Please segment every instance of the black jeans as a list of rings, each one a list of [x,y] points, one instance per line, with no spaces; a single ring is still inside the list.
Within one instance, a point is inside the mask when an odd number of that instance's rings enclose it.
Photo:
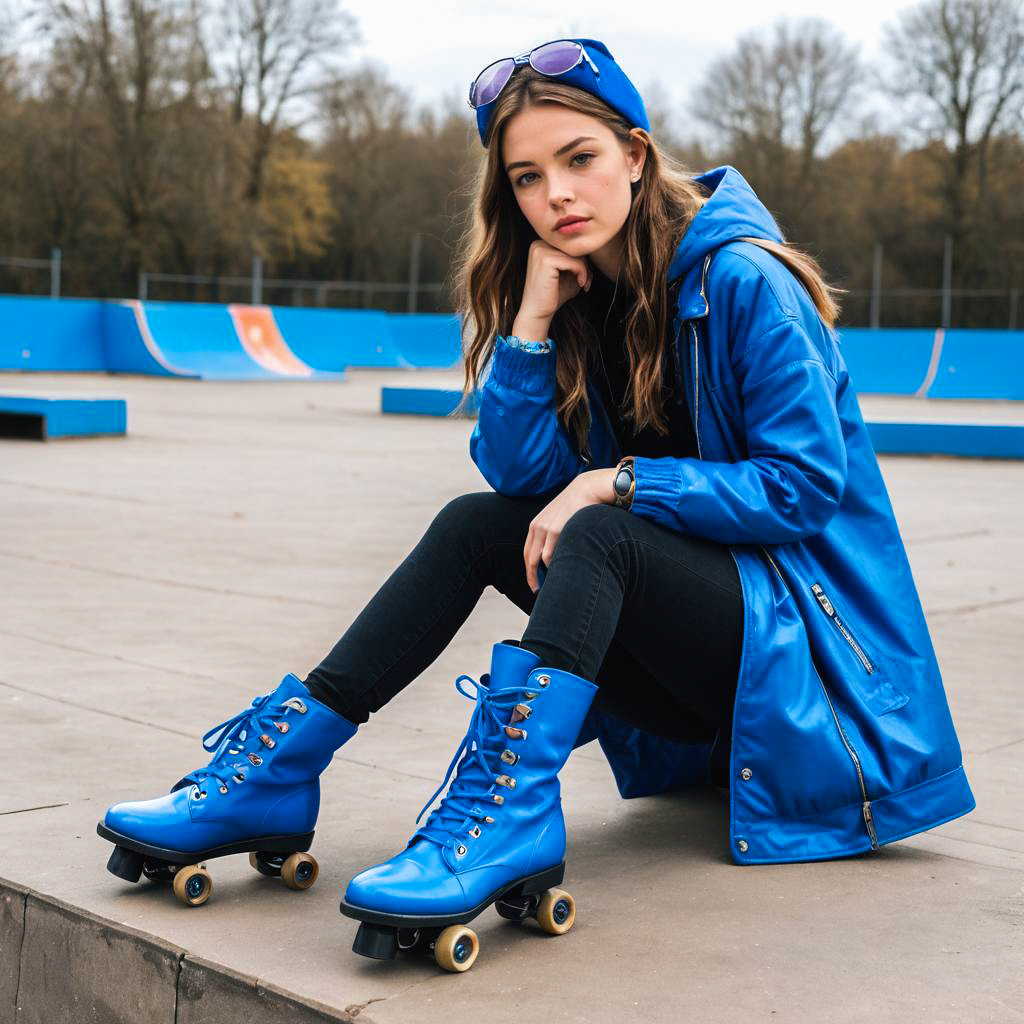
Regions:
[[[519,644],[540,656],[542,665],[579,674],[599,685],[595,705],[629,723],[670,739],[699,743],[729,736],[743,633],[743,592],[729,547],[665,527],[608,504],[583,507],[566,522],[538,593],[527,584],[523,551],[530,522],[558,492],[516,499],[490,491],[462,494],[441,508],[415,547],[378,590],[323,661],[304,681],[313,696],[353,722],[363,723],[436,660],[471,613],[486,586],[491,585],[531,617]],[[485,664],[466,668],[473,676],[488,670]]]

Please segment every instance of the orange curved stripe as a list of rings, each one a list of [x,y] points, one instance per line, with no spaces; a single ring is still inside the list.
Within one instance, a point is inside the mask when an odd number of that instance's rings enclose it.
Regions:
[[[286,344],[269,307],[232,304],[228,308],[240,341],[247,354],[256,362],[267,370],[287,376],[312,376],[313,369],[297,358]]]

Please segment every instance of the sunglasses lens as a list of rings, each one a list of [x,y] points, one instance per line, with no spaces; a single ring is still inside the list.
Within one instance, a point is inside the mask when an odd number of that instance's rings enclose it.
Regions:
[[[515,66],[514,60],[510,58],[504,58],[486,67],[477,77],[472,90],[470,99],[474,108],[479,107],[493,101],[504,87],[510,78]]]
[[[532,52],[531,63],[536,70],[547,75],[555,75],[562,74],[572,69],[580,59],[581,45],[572,41],[561,40],[542,45]]]

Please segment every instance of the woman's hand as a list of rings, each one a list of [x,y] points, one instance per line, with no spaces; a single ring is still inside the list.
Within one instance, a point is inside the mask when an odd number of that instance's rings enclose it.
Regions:
[[[523,296],[512,332],[525,340],[546,340],[553,315],[565,302],[574,297],[584,288],[589,290],[593,272],[587,259],[570,256],[540,239],[536,239],[530,244]]]
[[[543,561],[545,566],[550,565],[557,543],[565,523],[576,511],[588,505],[603,503],[614,504],[613,483],[616,467],[594,470],[579,474],[531,521],[524,549],[527,581],[532,591],[536,592],[539,588],[537,574],[538,562]]]

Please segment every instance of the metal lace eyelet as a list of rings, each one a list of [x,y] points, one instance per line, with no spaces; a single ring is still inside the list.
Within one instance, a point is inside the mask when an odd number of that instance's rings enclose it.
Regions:
[[[485,816],[484,819],[483,819],[485,823],[489,824],[494,823],[495,819],[493,817],[489,816]]]
[[[307,707],[301,699],[297,697],[293,697],[283,702],[283,706],[294,709],[301,714],[305,714],[307,711]]]
[[[543,674],[536,677],[538,684],[543,688],[547,687],[550,683],[550,678],[547,674]]]
[[[262,743],[269,749],[273,749],[276,745],[276,741],[274,740],[266,734],[261,734],[259,738]]]
[[[520,703],[515,706],[510,721],[513,723],[528,719],[532,713],[533,709],[526,704]]]
[[[538,692],[528,691],[524,693],[524,700],[531,700],[538,696]]]
[[[457,855],[461,856],[465,855],[467,851],[467,847],[461,844],[456,847],[456,851]]]
[[[507,749],[502,752],[499,759],[504,763],[511,765],[515,765],[520,757]]]
[[[229,791],[227,786],[223,784],[219,786],[219,790],[221,794],[227,794]]]
[[[250,753],[248,756],[248,760],[255,766],[259,766],[263,764],[263,759],[258,755],[254,753]]]
[[[473,826],[469,831],[469,833],[472,837],[477,838],[481,836],[481,829],[477,826]]]
[[[511,789],[515,788],[516,783],[514,779],[507,775],[503,774],[496,777],[495,782],[500,785],[504,786]]]
[[[526,739],[528,731],[511,726],[505,726],[504,730],[509,737],[513,739]]]
[[[241,783],[245,781],[245,776],[240,773],[237,773],[231,777],[237,782]]]
[[[283,734],[289,732],[289,727],[288,723],[284,722],[275,722],[273,723],[276,729],[277,728],[279,732]]]
[[[491,794],[493,802],[499,805],[504,804],[504,796],[500,794]]]

